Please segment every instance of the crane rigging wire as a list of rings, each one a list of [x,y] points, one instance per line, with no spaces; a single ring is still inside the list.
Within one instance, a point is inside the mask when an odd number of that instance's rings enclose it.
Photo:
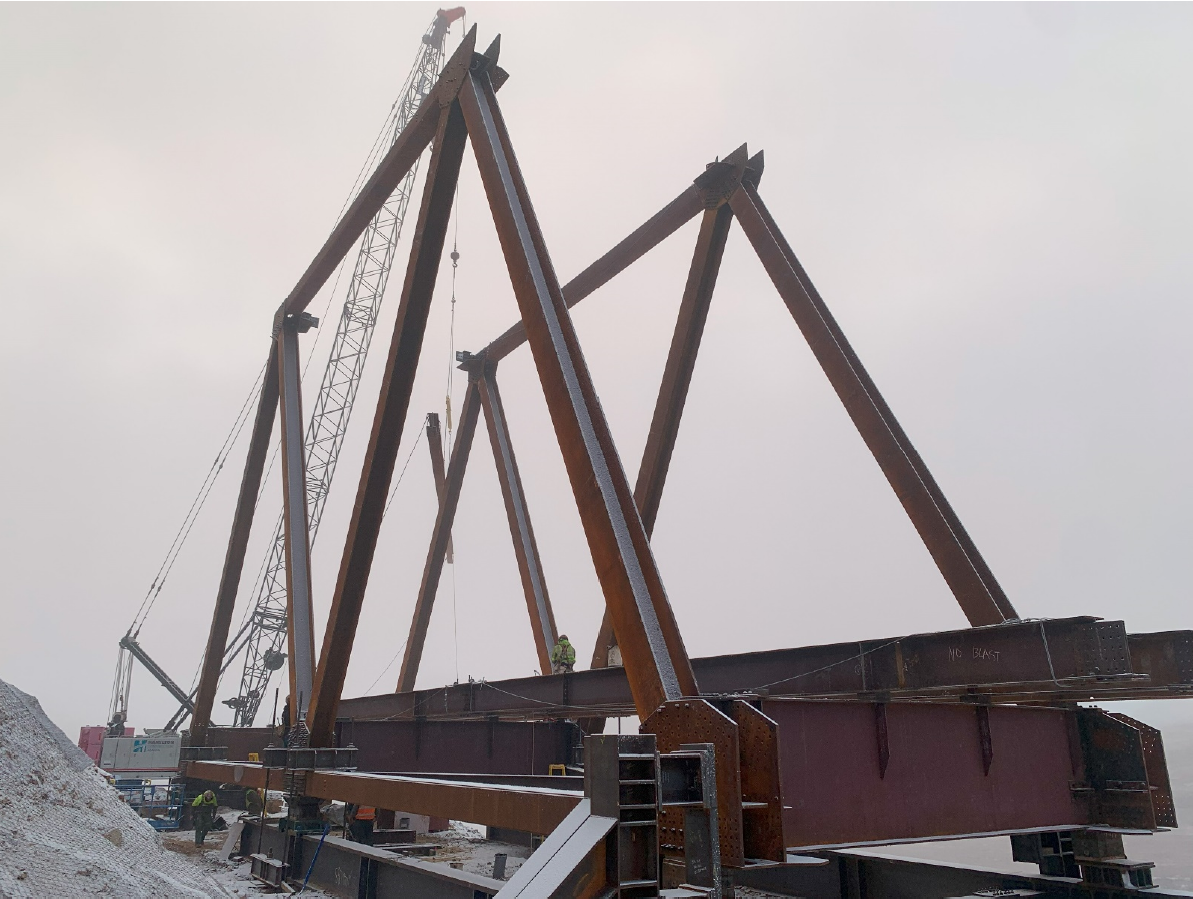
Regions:
[[[268,360],[262,369],[231,431],[190,508],[139,608],[127,634],[136,636],[140,630],[160,594],[177,558],[191,531],[241,431],[251,416],[250,410],[259,396],[265,374],[272,360]],[[406,111],[404,105],[414,90],[416,77],[421,76],[417,62],[407,79],[402,92],[392,105],[341,207],[332,234],[383,154],[389,151],[389,144],[386,140],[387,134],[396,133]],[[336,293],[347,259],[346,254],[338,268],[321,317],[325,320]],[[275,446],[254,505],[256,509],[265,492],[266,486],[279,452],[279,446]],[[388,509],[421,437],[421,432],[385,506]],[[309,369],[321,336],[319,331],[315,336],[303,367],[303,376]],[[253,609],[251,602],[246,609],[241,627],[232,642],[236,644],[246,629],[244,625]],[[263,581],[267,560],[254,580]],[[196,683],[202,664],[201,659],[194,678]],[[228,666],[226,662],[220,671],[220,678]],[[454,323],[454,282],[453,278],[453,327]],[[120,678],[119,667],[116,678]]]
[[[159,568],[127,631],[135,637],[139,632],[158,597],[186,541],[188,536],[248,418],[254,401],[260,394],[266,367],[262,366],[251,388],[202,483],[169,547]]]
[[[459,216],[459,186],[458,181],[453,199],[454,213],[453,249],[450,255],[452,267],[448,359],[448,371],[446,395],[446,417],[447,425],[443,455],[445,459],[450,459],[452,439],[451,399],[457,360],[454,345],[454,334],[456,310],[456,291],[458,264],[460,257],[458,250]],[[454,653],[455,679],[459,683],[459,651],[456,576],[456,551],[453,543],[451,558],[453,636]]]
[[[207,498],[248,418],[247,412],[259,397],[266,369],[272,360],[267,360],[258,373],[252,387],[201,486],[174,538],[129,628],[129,634],[138,634],[155,602]],[[398,101],[395,101],[372,145],[367,159],[358,172],[337,216],[337,224],[361,187],[365,172],[370,171],[379,154],[379,150],[398,113]],[[340,263],[322,315],[324,321],[336,294],[347,256]],[[255,502],[259,503],[278,453],[276,445]],[[309,368],[322,332],[317,331],[304,364],[303,375]]]

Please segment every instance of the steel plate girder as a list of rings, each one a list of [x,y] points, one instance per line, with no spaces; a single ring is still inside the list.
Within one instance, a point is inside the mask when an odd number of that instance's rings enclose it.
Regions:
[[[438,503],[443,503],[445,483],[446,477],[442,435],[438,413],[428,413],[425,429]],[[449,535],[445,558],[447,564],[453,564],[453,544]]]
[[[304,311],[427,147],[436,137],[442,109],[450,105],[472,60],[476,37],[475,25],[466,35],[457,49],[445,64],[434,87],[363,186],[282,305],[281,314],[294,314]]]
[[[280,379],[281,441],[285,567],[287,598],[287,630],[290,721],[305,720],[312,693],[315,661],[309,528],[298,334],[293,318],[286,318],[279,336],[276,362]]]
[[[1070,829],[1091,825],[1145,829],[1156,828],[1138,731],[1100,711],[1008,706],[976,706],[905,702],[886,703],[886,739],[889,745],[889,763],[881,769],[873,704],[785,699],[763,701],[761,711],[778,723],[786,841],[789,847],[822,847],[1034,829]],[[987,722],[989,747],[984,752],[982,721]],[[1115,778],[1125,773],[1139,779],[1128,783]]]
[[[623,271],[701,212],[704,204],[698,187],[691,185],[655,215],[561,288],[566,306],[571,308]],[[526,342],[526,326],[520,321],[490,343],[481,353],[494,365]]]
[[[546,674],[551,671],[551,653],[558,636],[552,608],[510,434],[507,420],[496,380],[494,366],[485,364],[482,370],[479,383],[481,399],[509,525],[541,673]]]
[[[620,643],[637,710],[644,718],[664,701],[696,694],[696,682],[622,466],[584,359],[485,71],[476,67],[465,80],[460,100],[532,352],[596,568]]]
[[[732,212],[727,205],[705,210],[683,295],[635,487],[634,497],[648,538],[652,535],[691,380],[715,285],[732,220]],[[607,666],[610,649],[616,642],[611,620],[606,608],[594,647],[591,667],[598,668]]]
[[[993,627],[694,659],[692,664],[705,695],[749,694],[779,696],[955,699],[973,693],[988,695],[992,701],[1068,701],[1193,695],[1193,674],[1157,667],[1149,678],[1132,667],[1136,641],[1149,645],[1155,658],[1171,657],[1193,640],[1193,632],[1127,636],[1123,622],[1073,618],[1009,623]],[[623,668],[617,667],[557,675],[465,684],[409,693],[345,699],[344,716],[356,718],[411,717],[413,708],[431,718],[465,718],[492,715],[539,718],[631,713],[635,706]]]
[[[459,104],[454,102],[442,109],[392,338],[376,412],[349,527],[317,670],[308,724],[313,746],[329,746],[373,559],[417,367],[467,136]]]
[[[203,745],[205,730],[209,724],[241,575],[279,399],[279,379],[275,359],[277,339],[272,340],[265,368],[262,390],[255,418],[219,586],[192,716],[191,733],[196,745]]]
[[[405,647],[396,692],[407,692],[412,690],[416,681],[429,624],[442,573],[464,476],[476,429],[480,407],[480,389],[476,378],[470,377],[447,470],[443,495],[435,522],[409,632]]]
[[[418,814],[435,815],[476,824],[516,829],[538,834],[549,834],[582,799],[582,793],[548,788],[515,787],[331,770],[314,770],[306,773],[305,795],[321,799],[336,800]],[[219,783],[234,783],[247,789],[265,787],[266,770],[272,770],[271,781],[276,784],[281,782],[282,769],[267,769],[254,763],[208,762],[187,762],[187,778]]]
[[[882,470],[972,626],[996,624],[1018,616],[927,469],[801,267],[754,189],[746,183],[728,200],[735,215],[841,401]]]

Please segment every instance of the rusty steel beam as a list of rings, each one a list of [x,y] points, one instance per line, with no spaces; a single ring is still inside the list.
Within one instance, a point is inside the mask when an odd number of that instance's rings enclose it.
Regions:
[[[280,383],[281,441],[285,566],[287,594],[287,624],[290,720],[295,722],[305,719],[312,692],[315,662],[315,646],[313,628],[312,589],[303,422],[298,334],[309,327],[309,321],[290,316],[283,321],[276,358]]]
[[[282,305],[281,315],[303,312],[330,276],[436,135],[441,116],[441,109],[451,103],[471,62],[475,45],[475,25],[464,38],[452,57],[445,64],[437,82],[355,198]]]
[[[727,204],[705,210],[692,260],[635,488],[635,502],[648,538],[652,534],[700,344],[733,216]],[[606,609],[594,647],[591,668],[607,667],[610,649],[617,644],[611,621]]]
[[[467,136],[459,104],[454,102],[442,109],[387,362],[381,392],[350,523],[316,676],[308,722],[312,746],[324,746],[330,743],[381,523],[411,394]]]
[[[575,725],[565,720],[529,722],[500,721],[493,718],[469,721],[419,720],[341,721],[337,723],[336,742],[339,746],[353,745],[357,747],[354,765],[360,771],[435,776],[477,775],[482,781],[486,776],[548,776],[551,765],[571,765],[579,761],[573,750],[578,738]],[[564,781],[542,784],[532,777],[532,785],[562,786]]]
[[[548,834],[582,800],[582,792],[540,787],[520,787],[403,776],[315,769],[306,773],[304,794],[313,798],[342,801],[380,808],[399,809],[406,813],[431,815],[483,825],[508,828],[538,834]],[[186,778],[216,783],[234,783],[246,789],[265,787],[266,770],[272,770],[272,783],[281,783],[282,769],[267,769],[258,764],[209,761],[193,761],[186,764]]]
[[[1193,684],[1193,631],[1170,631],[1145,634],[1133,634],[1128,636],[1129,651],[1133,670],[1148,675],[1154,685]]]
[[[545,579],[505,414],[495,376],[495,366],[485,364],[479,380],[480,395],[503,497],[541,672],[545,675],[551,672],[550,656],[558,635]]]
[[[470,72],[460,93],[460,100],[532,352],[596,568],[619,640],[635,703],[643,719],[665,701],[697,694],[694,675],[611,435],[598,400],[498,108],[488,74],[481,65]]]
[[[830,314],[806,278],[756,192],[746,183],[729,200],[730,206],[825,373],[893,489],[972,626],[995,624],[1018,617],[952,512],[939,489],[907,439]]]
[[[964,835],[1103,827],[1148,831],[1175,825],[1171,791],[1159,733],[1127,717],[1092,709],[887,702],[880,720],[873,703],[767,699],[760,712],[776,725],[777,772],[783,798],[782,833],[786,847],[803,850]],[[541,833],[549,832],[582,796],[576,791],[403,775],[317,770],[303,772],[305,795]],[[256,788],[264,784],[265,768],[250,763],[190,762],[186,777]],[[724,793],[718,758],[718,803],[733,791],[740,761],[732,752],[725,759]],[[741,728],[724,718],[726,746],[740,750]],[[667,738],[682,741],[682,729]],[[735,814],[754,814],[754,805]]]
[[[561,288],[566,306],[571,308],[626,269],[689,221],[701,213],[703,202],[700,189],[692,184],[651,218]],[[525,343],[527,338],[525,325],[520,320],[490,343],[481,353],[494,364]]]
[[[191,723],[192,745],[202,745],[214,702],[239,584],[279,399],[279,383],[275,355],[276,337],[271,344],[235,511],[199,681]]]
[[[480,407],[479,389],[477,377],[471,374],[460,414],[460,419],[446,477],[443,497],[440,503],[426,560],[409,632],[404,651],[396,692],[407,692],[413,690],[422,656],[428,627],[440,580],[465,472],[476,429]]]
[[[704,696],[738,695],[878,699],[934,699],[947,702],[978,695],[995,702],[1067,702],[1120,699],[1193,697],[1193,669],[1162,665],[1148,659],[1175,658],[1193,647],[1193,631],[1127,636],[1123,622],[1081,617],[1040,621],[1020,621],[992,627],[693,659],[693,667]],[[410,718],[417,711],[428,718],[551,718],[633,714],[634,702],[623,668],[616,667],[543,677],[529,677],[343,700],[344,718]],[[1136,659],[1136,649],[1146,644],[1149,654]]]
[[[442,435],[439,416],[433,412],[428,414],[425,428],[438,502],[443,503],[445,479],[445,465]],[[454,552],[453,543],[449,534],[445,557],[445,561],[452,565]]]
[[[1013,620],[1019,617],[1012,604],[932,475],[850,345],[776,223],[763,202],[758,197],[756,207],[812,302],[818,309],[826,325],[832,332],[839,347],[885,420],[892,434],[902,449],[960,546],[968,557],[1005,620]]]
[[[1171,797],[1165,778],[1151,777],[1138,723],[1116,719],[1100,710],[894,702],[885,705],[885,728],[880,742],[872,703],[783,700],[764,700],[761,710],[778,724],[786,842],[789,848],[816,848],[1034,829],[1068,829],[1097,826],[1152,830],[1170,820]],[[888,747],[888,764],[880,766],[881,741]]]
[[[667,360],[635,488],[635,499],[648,535],[653,531],[695,364],[721,262],[733,217],[729,207],[724,205],[704,213]]]

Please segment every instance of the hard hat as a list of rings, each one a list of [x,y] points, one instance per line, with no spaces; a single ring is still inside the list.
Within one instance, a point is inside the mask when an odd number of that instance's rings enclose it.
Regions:
[[[203,796],[205,800],[214,800],[215,798],[214,794],[210,789],[204,792]]]

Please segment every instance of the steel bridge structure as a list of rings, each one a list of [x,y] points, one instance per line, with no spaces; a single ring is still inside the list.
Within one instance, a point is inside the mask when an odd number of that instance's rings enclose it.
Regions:
[[[327,887],[347,896],[731,896],[746,886],[783,895],[837,897],[1011,895],[1126,897],[1151,884],[1150,865],[1125,858],[1121,836],[1177,826],[1161,734],[1139,721],[1080,704],[1092,700],[1186,697],[1193,693],[1193,631],[1133,634],[1121,620],[1025,618],[1012,604],[846,338],[762,200],[763,155],[740,148],[708,165],[665,207],[568,283],[559,284],[496,96],[509,77],[498,64],[499,41],[478,53],[474,26],[274,317],[266,375],[235,513],[190,729],[188,778],[244,788],[284,783],[292,798],[284,826],[256,824],[249,831],[292,867],[311,857],[313,808],[324,798],[406,813],[431,814],[543,837],[543,843],[509,881],[497,881],[332,840],[323,859],[348,859],[352,877]],[[734,225],[744,234],[972,626],[963,630],[700,659],[690,659],[649,544],[727,237]],[[531,351],[604,597],[605,615],[590,671],[416,691],[415,682],[468,460],[482,414],[494,454],[541,671],[557,633],[497,379],[500,361],[524,343]],[[522,320],[481,350],[459,355],[469,383],[439,491],[439,503],[398,681],[392,693],[350,699],[342,694],[416,373],[462,159],[472,145]],[[432,152],[385,370],[326,626],[316,633],[310,586],[310,453],[304,449],[297,342],[312,323],[307,306],[430,145]],[[700,226],[644,455],[632,486],[601,408],[569,310],[694,218]],[[287,747],[270,746],[269,732],[214,728],[210,716],[273,424],[281,427],[286,617],[293,731]],[[852,850],[867,844],[991,834],[1010,835],[1015,858],[1040,864],[1038,878],[861,858]],[[631,714],[642,721],[636,736],[603,736],[604,717]],[[245,761],[252,740],[263,761]],[[560,763],[570,776],[545,776]],[[622,665],[608,664],[616,644]]]

